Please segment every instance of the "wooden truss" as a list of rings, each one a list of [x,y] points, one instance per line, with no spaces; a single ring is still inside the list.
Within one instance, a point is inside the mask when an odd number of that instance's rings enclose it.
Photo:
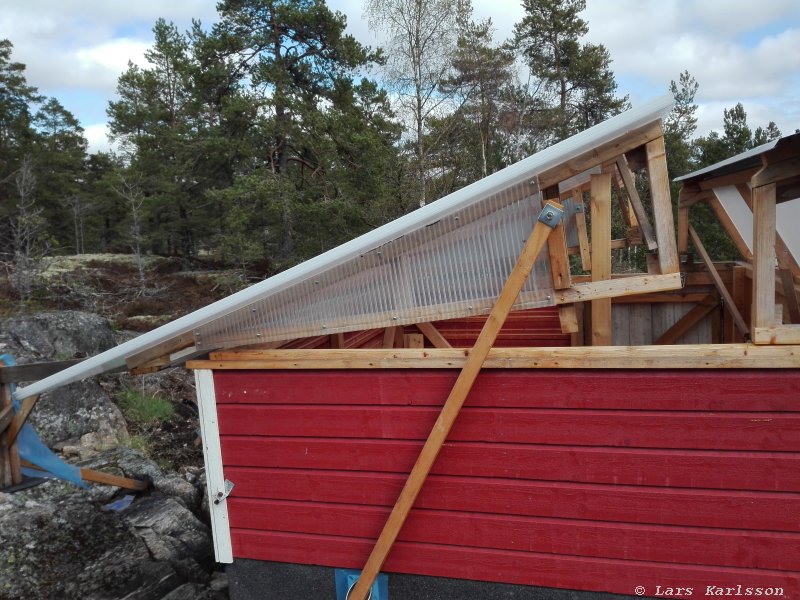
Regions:
[[[745,338],[756,344],[800,344],[800,306],[798,302],[800,279],[800,265],[776,230],[776,208],[778,204],[800,197],[800,133],[781,140],[771,149],[719,175],[712,172],[707,176],[688,177],[680,193],[678,247],[681,253],[687,253],[690,238],[724,298],[725,304]],[[745,322],[721,283],[715,268],[697,235],[689,224],[689,209],[698,202],[707,202],[711,206],[741,255],[749,262],[748,273],[752,279],[752,294],[749,326]],[[720,200],[721,189],[733,185],[752,215],[752,245],[748,244]]]

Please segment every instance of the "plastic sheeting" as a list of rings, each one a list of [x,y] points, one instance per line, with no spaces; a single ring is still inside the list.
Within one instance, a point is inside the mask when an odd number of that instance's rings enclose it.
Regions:
[[[65,462],[50,450],[40,439],[33,428],[29,423],[25,423],[18,434],[16,441],[19,457],[41,468],[44,472],[37,470],[23,467],[22,471],[24,475],[31,477],[54,477],[69,481],[81,487],[87,487],[82,481],[79,468]],[[16,361],[12,356],[5,354],[1,354],[0,359],[5,366],[16,366]],[[19,412],[20,406],[18,400],[13,400],[14,410]]]

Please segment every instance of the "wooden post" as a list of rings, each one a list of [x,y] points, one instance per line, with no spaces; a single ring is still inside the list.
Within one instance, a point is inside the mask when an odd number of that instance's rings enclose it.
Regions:
[[[557,221],[553,220],[552,225],[547,224],[546,214],[563,211],[557,203],[547,201],[542,213],[524,247],[478,337],[429,435],[382,531],[366,563],[358,580],[348,596],[348,600],[365,600],[403,525],[469,393],[497,336],[528,277],[535,261],[545,244]]]
[[[611,280],[611,179],[610,174],[591,175],[591,226],[592,248],[592,282]],[[607,346],[612,344],[611,298],[604,298],[591,301],[592,345]]]
[[[18,421],[19,412],[10,420],[7,430],[0,435],[0,487],[7,487],[11,485],[15,485],[22,482],[22,477],[20,461],[15,440],[22,421]],[[0,410],[12,406],[11,391],[11,386],[7,384],[0,384]]]
[[[621,155],[616,160],[616,165],[625,187],[630,202],[631,208],[635,215],[647,248],[652,251],[657,248],[658,244],[640,197],[636,188],[634,179],[625,156]]]
[[[679,272],[679,260],[676,245],[672,206],[666,161],[664,139],[660,137],[646,144],[647,168],[654,216],[660,273],[665,274]]]
[[[755,339],[755,329],[762,327],[773,327],[775,323],[775,264],[776,260],[775,247],[776,207],[776,184],[772,183],[752,189],[753,217],[753,290],[751,312],[751,336]]]

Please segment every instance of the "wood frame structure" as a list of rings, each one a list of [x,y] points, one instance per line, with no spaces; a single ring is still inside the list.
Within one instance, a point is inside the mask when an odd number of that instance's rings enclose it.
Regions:
[[[800,268],[798,261],[777,232],[776,209],[781,202],[799,201],[800,193],[800,134],[794,134],[729,159],[720,163],[679,179],[683,185],[680,193],[678,245],[681,252],[687,252],[689,237],[715,281],[719,279],[697,234],[689,224],[689,212],[691,207],[699,202],[708,202],[719,218],[721,224],[733,241],[740,253],[751,264],[752,280],[751,314],[748,331],[744,332],[745,325],[730,297],[725,297],[725,302],[742,334],[757,344],[800,344],[800,307],[797,302],[800,285]],[[722,193],[739,195],[749,209],[752,221],[752,242],[749,244],[720,200]],[[776,310],[776,297],[786,308],[787,323]]]

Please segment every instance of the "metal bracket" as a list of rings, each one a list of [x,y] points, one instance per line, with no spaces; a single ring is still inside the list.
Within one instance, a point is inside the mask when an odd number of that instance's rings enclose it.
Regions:
[[[559,224],[563,217],[564,213],[563,209],[561,209],[551,204],[545,204],[538,217],[538,221],[554,229]]]
[[[215,505],[218,505],[228,497],[234,488],[234,483],[226,479],[224,482],[224,491],[218,491],[213,501]]]

